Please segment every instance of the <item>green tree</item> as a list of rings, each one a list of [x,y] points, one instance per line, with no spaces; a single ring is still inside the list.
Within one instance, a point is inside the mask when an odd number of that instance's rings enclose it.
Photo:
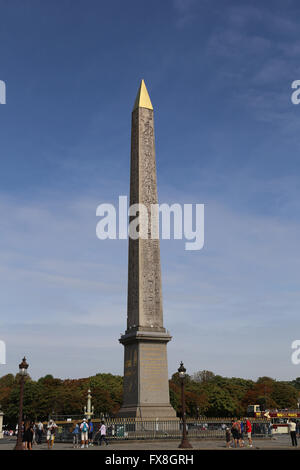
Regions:
[[[277,408],[289,408],[296,409],[297,407],[298,396],[298,392],[293,386],[286,384],[282,382],[275,382],[273,386],[273,391],[272,389],[271,397],[277,405]]]
[[[300,390],[300,377],[297,377],[296,379],[290,382],[290,385],[297,389],[298,390]]]
[[[207,416],[212,417],[230,417],[234,415],[236,411],[236,405],[233,399],[229,393],[225,390],[217,387],[212,387],[208,394],[208,403]]]

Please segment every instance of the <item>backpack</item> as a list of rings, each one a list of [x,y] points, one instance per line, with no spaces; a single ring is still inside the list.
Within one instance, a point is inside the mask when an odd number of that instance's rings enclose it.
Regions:
[[[82,431],[84,432],[88,431],[88,426],[86,422],[83,423]]]

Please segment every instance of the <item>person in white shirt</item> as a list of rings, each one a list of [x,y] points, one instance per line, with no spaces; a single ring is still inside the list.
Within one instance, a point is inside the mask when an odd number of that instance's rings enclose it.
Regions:
[[[102,439],[106,444],[107,446],[108,444],[108,442],[106,438],[106,427],[104,421],[101,422],[100,431],[100,436],[99,445],[101,446]]]
[[[296,423],[293,421],[289,419],[287,423],[288,424],[288,428],[291,436],[292,444],[293,446],[297,446],[296,428]]]
[[[38,437],[37,444],[41,444],[42,442],[42,438],[44,427],[42,422],[40,420],[37,426],[37,435]]]
[[[88,447],[88,428],[89,430],[88,424],[86,419],[83,419],[83,420],[80,426],[81,434],[81,448],[84,448],[86,444],[86,447]]]
[[[54,444],[55,434],[57,426],[55,422],[52,420],[50,420],[47,426],[47,439],[48,449],[52,448]]]

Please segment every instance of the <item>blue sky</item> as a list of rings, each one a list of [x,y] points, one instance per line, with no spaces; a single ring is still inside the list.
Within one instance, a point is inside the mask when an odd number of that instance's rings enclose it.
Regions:
[[[162,241],[161,248],[165,325],[174,337],[168,348],[170,376],[183,359],[189,373],[205,368],[226,376],[258,377],[265,374],[282,380],[300,376],[300,368],[291,363],[291,342],[299,337],[300,278],[299,155],[300,107],[291,104],[291,83],[300,78],[299,3],[295,1],[159,0],[102,1],[56,0],[49,2],[0,1],[1,17],[0,42],[1,58],[0,77],[7,85],[7,105],[0,105],[0,222],[0,305],[1,319],[0,338],[7,343],[7,365],[0,365],[0,375],[15,371],[24,353],[29,359],[31,376],[36,377],[49,373],[61,377],[83,377],[99,372],[123,373],[123,347],[117,342],[126,325],[127,283],[127,241],[99,241],[95,235],[97,205],[103,202],[116,202],[119,195],[128,195],[131,111],[140,80],[144,78],[154,106],[159,194],[160,202],[205,203],[205,247],[199,252],[185,252],[184,241]]]

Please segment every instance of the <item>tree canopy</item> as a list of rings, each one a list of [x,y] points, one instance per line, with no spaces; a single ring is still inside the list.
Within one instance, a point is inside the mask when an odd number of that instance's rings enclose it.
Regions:
[[[215,375],[212,371],[203,370],[187,376],[185,381],[186,411],[188,417],[198,417],[202,416],[213,417],[229,417],[246,415],[248,404],[259,404],[262,409],[271,408],[297,408],[297,404],[300,393],[300,378],[290,381],[278,381],[268,377],[261,377],[254,381],[236,377],[230,378]],[[28,376],[25,381],[24,392],[24,415],[29,419],[48,419],[49,414],[68,415],[82,415],[87,398],[87,390],[91,388],[92,400],[95,411],[95,416],[99,416],[103,413],[112,416],[117,413],[122,403],[123,377],[106,373],[99,373],[91,377],[79,379],[62,379],[47,375],[35,381]],[[8,374],[0,378],[0,402],[6,424],[16,425],[19,407],[20,381],[19,375]],[[181,413],[181,383],[177,372],[169,381],[170,399],[172,405],[180,417]]]

